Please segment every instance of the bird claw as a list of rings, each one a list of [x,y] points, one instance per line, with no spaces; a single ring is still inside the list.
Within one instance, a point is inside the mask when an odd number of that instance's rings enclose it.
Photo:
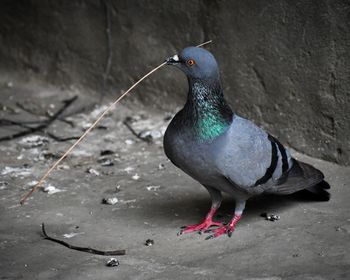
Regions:
[[[220,236],[226,234],[230,237],[231,237],[234,230],[236,224],[240,218],[242,216],[238,215],[235,215],[229,223],[221,223],[212,221],[212,219],[207,217],[203,222],[199,224],[182,227],[181,228],[177,235],[179,236],[186,233],[194,232],[198,232],[198,234],[209,233],[210,235],[205,238],[207,240],[219,237]],[[217,227],[215,228],[210,228],[212,227]]]
[[[218,228],[212,229],[211,229],[204,231],[207,233],[214,233],[210,235],[205,239],[207,240],[216,238],[222,235],[227,234],[229,238],[230,237],[231,237],[234,230],[234,226],[226,225]]]
[[[199,234],[206,233],[209,228],[215,226],[215,227],[219,227],[223,225],[219,222],[215,222],[211,220],[204,220],[203,222],[199,224],[181,227],[180,230],[177,235],[180,236],[180,235],[192,232],[198,232]]]

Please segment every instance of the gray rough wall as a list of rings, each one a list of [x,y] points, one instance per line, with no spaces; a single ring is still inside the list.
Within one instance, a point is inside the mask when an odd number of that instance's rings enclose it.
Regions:
[[[285,0],[265,1],[198,1],[94,1],[90,0],[60,1],[29,0],[25,1],[2,0],[0,4],[0,68],[2,72],[16,71],[24,76],[37,77],[55,85],[68,86],[76,84],[101,92],[103,76],[109,55],[106,28],[110,22],[112,54],[111,69],[107,82],[107,92],[117,94],[154,66],[183,47],[211,39],[215,41],[209,48],[219,61],[226,96],[237,113],[251,119],[266,128],[283,142],[298,150],[314,156],[344,164],[350,164],[350,116],[349,112],[350,96],[350,0],[289,1]],[[174,69],[164,68],[146,81],[137,91],[137,98],[146,105],[169,109],[179,105],[184,101],[186,93],[186,79]]]

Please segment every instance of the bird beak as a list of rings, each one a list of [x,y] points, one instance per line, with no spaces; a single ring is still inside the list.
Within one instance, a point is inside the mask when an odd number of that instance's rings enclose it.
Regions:
[[[166,60],[167,65],[175,65],[181,62],[180,61],[180,60],[178,55],[173,55],[175,56],[170,57],[167,59]]]

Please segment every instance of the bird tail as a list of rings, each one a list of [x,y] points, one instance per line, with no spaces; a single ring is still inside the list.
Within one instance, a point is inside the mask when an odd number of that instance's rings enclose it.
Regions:
[[[305,190],[312,194],[313,197],[317,200],[322,201],[326,201],[330,200],[330,193],[326,190],[330,189],[330,185],[325,181],[324,180],[319,183],[313,186],[306,188]]]
[[[291,194],[300,191],[305,190],[313,195],[316,200],[326,201],[330,199],[330,193],[325,189],[330,189],[330,185],[325,181],[323,173],[319,170],[308,164],[293,159],[293,165],[292,167],[280,183],[276,186],[272,188],[269,192],[272,193],[284,195]]]

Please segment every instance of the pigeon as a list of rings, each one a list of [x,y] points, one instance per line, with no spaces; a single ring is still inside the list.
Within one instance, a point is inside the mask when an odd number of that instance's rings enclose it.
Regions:
[[[183,227],[179,234],[194,232],[203,232],[210,233],[207,239],[215,238],[227,234],[230,238],[245,208],[246,202],[251,197],[262,194],[288,195],[303,190],[310,192],[319,200],[325,201],[330,200],[329,185],[325,180],[322,172],[310,165],[293,158],[288,150],[276,138],[269,134],[249,120],[235,114],[224,97],[217,61],[211,53],[203,48],[197,47],[187,47],[178,54],[166,59],[167,65],[172,65],[179,69],[187,76],[189,88],[186,102],[184,106],[174,117],[168,126],[164,135],[164,150],[166,155],[172,163],[201,184],[208,190],[212,202],[210,210],[200,223]],[[226,224],[214,221],[213,218],[222,201],[222,192],[231,195],[235,201],[235,209],[231,220]]]

